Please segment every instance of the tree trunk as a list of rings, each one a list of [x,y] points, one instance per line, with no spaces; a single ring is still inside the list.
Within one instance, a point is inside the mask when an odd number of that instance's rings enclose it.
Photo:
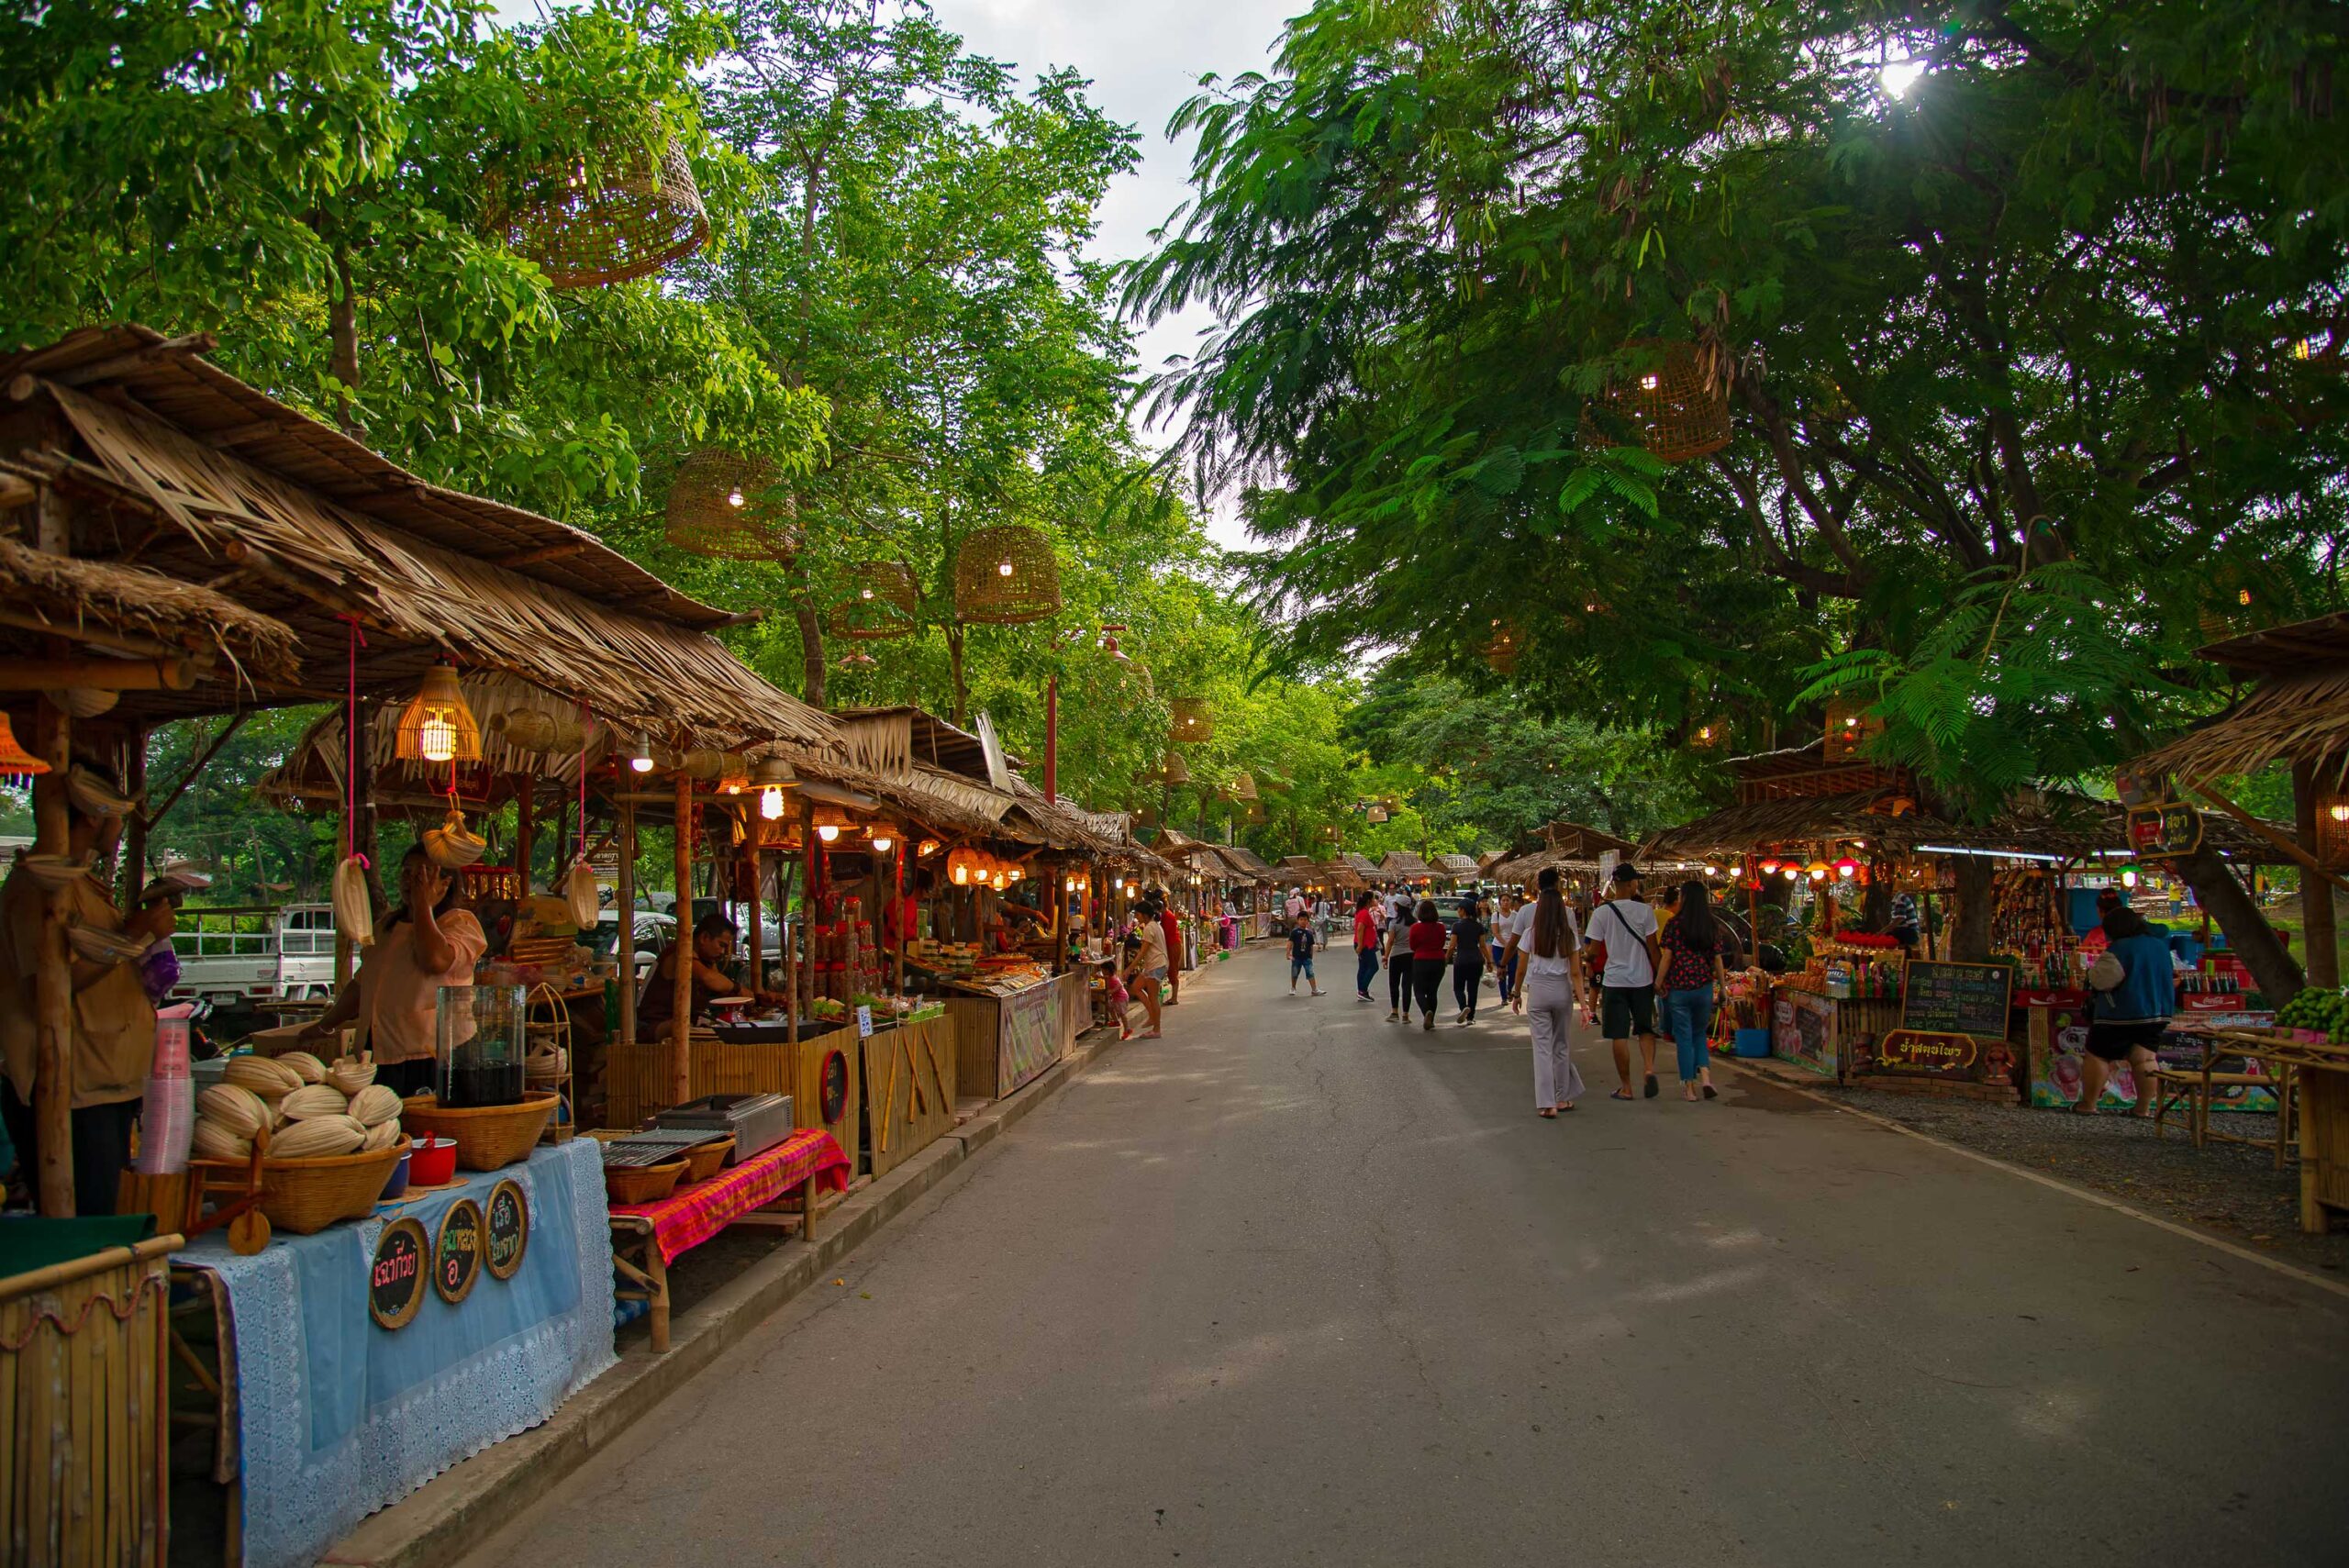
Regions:
[[[822,625],[812,602],[804,595],[796,602],[795,607],[802,645],[803,674],[803,700],[819,709],[827,707],[826,678]]]
[[[964,630],[959,622],[949,620],[945,628],[950,655],[950,665],[952,687],[952,721],[958,728],[967,723],[968,700],[963,653]]]
[[[2271,1007],[2279,1007],[2307,985],[2305,974],[2224,860],[2206,847],[2187,857],[2174,859],[2171,863],[2193,890],[2199,904],[2219,923],[2237,958],[2247,967]],[[2315,878],[2304,877],[2304,887]]]
[[[2340,984],[2335,893],[2332,884],[2304,866],[2299,869],[2304,942],[2302,962],[2308,984],[2332,989]],[[2318,849],[2319,787],[2314,766],[2302,762],[2293,768],[2296,839],[2313,856]]]
[[[1957,859],[1956,886],[1947,929],[1948,958],[1958,962],[1987,962],[1990,957],[1991,919],[1995,868],[1991,860],[1967,855]]]
[[[361,384],[355,318],[355,299],[347,250],[338,243],[333,259],[339,288],[329,302],[330,372],[348,391],[355,392]],[[337,423],[346,434],[356,439],[364,439],[365,430],[356,417],[348,395],[337,395],[335,412]]]

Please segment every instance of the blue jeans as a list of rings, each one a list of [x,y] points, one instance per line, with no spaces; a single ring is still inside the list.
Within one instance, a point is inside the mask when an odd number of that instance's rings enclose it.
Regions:
[[[1513,993],[1511,969],[1504,962],[1505,944],[1497,942],[1490,944],[1491,961],[1496,975],[1501,1006],[1507,1006]]]
[[[1662,994],[1663,1024],[1676,1046],[1678,1076],[1684,1082],[1696,1082],[1709,1062],[1707,1040],[1714,997],[1711,984],[1699,987],[1676,989]]]
[[[1368,996],[1372,984],[1378,974],[1380,967],[1380,955],[1375,948],[1358,950],[1357,990],[1359,995]]]

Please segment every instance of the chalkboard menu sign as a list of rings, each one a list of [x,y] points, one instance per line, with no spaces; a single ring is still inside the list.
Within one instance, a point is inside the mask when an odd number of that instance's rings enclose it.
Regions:
[[[527,1198],[518,1184],[508,1179],[499,1183],[491,1195],[487,1207],[487,1269],[495,1279],[509,1280],[518,1271],[528,1246],[529,1219]]]
[[[386,1330],[403,1328],[415,1317],[424,1296],[428,1242],[422,1226],[414,1218],[400,1218],[386,1225],[378,1240],[371,1267],[369,1284],[369,1309],[375,1322]]]
[[[1901,1028],[1911,1030],[2004,1040],[2007,1034],[2013,971],[2006,965],[1943,962],[1919,960],[1905,964]]]
[[[462,1302],[477,1281],[484,1259],[484,1217],[480,1207],[468,1197],[453,1203],[443,1217],[433,1256],[433,1288],[446,1301],[452,1305]]]

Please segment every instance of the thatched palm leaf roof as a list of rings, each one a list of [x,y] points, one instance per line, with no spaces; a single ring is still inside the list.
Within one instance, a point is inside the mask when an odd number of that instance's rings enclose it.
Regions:
[[[43,625],[70,638],[95,629],[201,653],[217,652],[239,670],[273,679],[291,679],[296,665],[295,632],[282,622],[243,607],[222,594],[139,567],[46,553],[0,535],[0,592],[11,630],[39,635]]]

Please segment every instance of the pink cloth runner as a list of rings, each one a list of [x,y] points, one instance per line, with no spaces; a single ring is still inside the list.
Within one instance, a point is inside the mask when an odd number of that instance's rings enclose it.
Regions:
[[[680,1189],[669,1198],[650,1204],[613,1206],[608,1212],[615,1218],[630,1218],[649,1222],[664,1265],[683,1252],[705,1241],[745,1214],[767,1205],[815,1173],[821,1184],[835,1192],[846,1191],[850,1178],[848,1157],[829,1133],[815,1129],[799,1130],[781,1143],[728,1169],[707,1182]]]

